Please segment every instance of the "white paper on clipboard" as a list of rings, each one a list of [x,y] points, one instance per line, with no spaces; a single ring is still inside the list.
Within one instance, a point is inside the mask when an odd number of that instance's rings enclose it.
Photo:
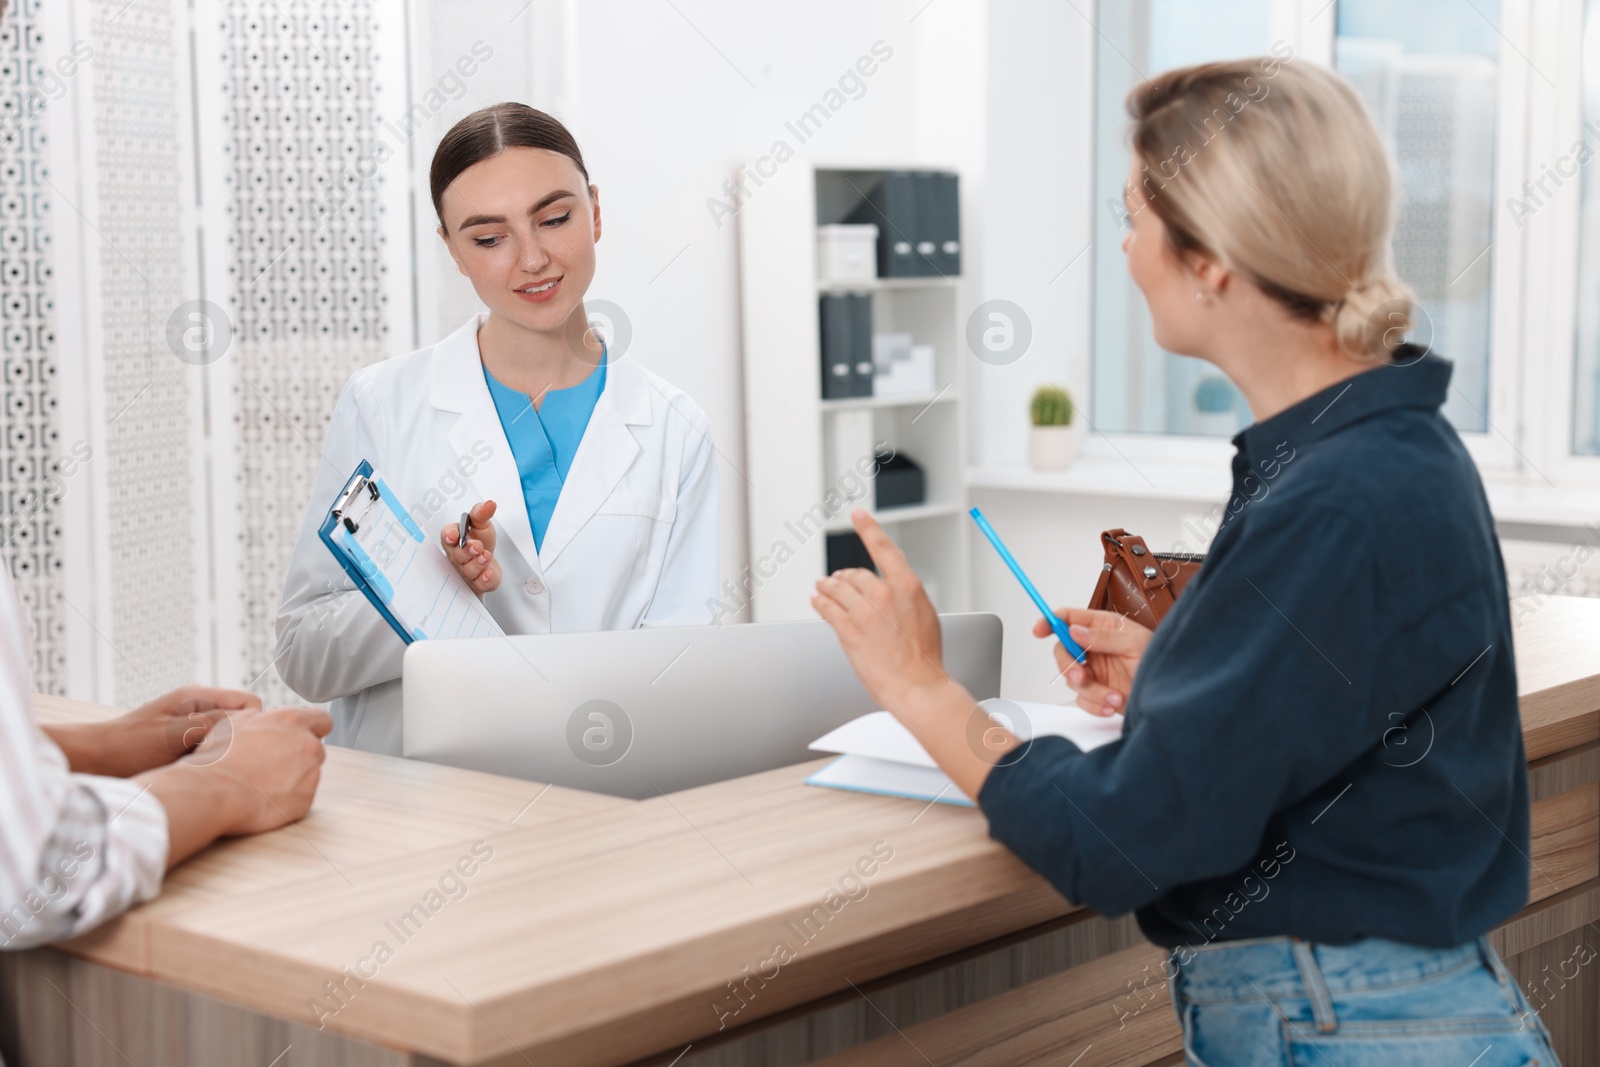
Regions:
[[[505,633],[438,546],[425,538],[424,532],[404,508],[376,470],[367,475],[355,474],[337,503],[329,539],[335,552],[342,553],[348,569],[375,602],[381,602],[397,631],[408,641],[500,636]]]

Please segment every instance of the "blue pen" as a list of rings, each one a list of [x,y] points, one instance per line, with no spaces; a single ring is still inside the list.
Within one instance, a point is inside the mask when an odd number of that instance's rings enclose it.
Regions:
[[[1053,631],[1069,654],[1080,663],[1084,662],[1087,652],[1071,638],[1068,625],[1056,615],[1021,568],[977,506],[969,511],[973,519],[1040,611],[1049,622]]]

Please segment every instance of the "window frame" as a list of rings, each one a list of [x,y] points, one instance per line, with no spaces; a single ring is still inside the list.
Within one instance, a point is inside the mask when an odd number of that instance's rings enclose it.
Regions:
[[[1600,487],[1600,456],[1576,453],[1573,440],[1577,358],[1582,184],[1599,157],[1586,165],[1529,219],[1524,234],[1527,251],[1527,312],[1522,334],[1524,365],[1522,418],[1527,426],[1537,428],[1530,436],[1539,453],[1535,460],[1558,488],[1591,489]],[[1561,0],[1537,10],[1531,57],[1556,80],[1553,87],[1539,79],[1533,85],[1529,103],[1528,167],[1525,176],[1530,178],[1542,171],[1541,163],[1553,166],[1583,134],[1582,52],[1585,0]],[[1600,152],[1600,140],[1591,144]]]
[[[1537,215],[1522,232],[1515,229],[1506,206],[1510,190],[1519,190],[1540,150],[1562,143],[1560,133],[1581,128],[1581,37],[1583,0],[1558,0],[1559,11],[1524,0],[1501,0],[1493,187],[1492,243],[1489,249],[1491,291],[1487,430],[1459,433],[1486,482],[1550,488],[1566,485],[1563,477],[1600,487],[1600,458],[1572,455],[1570,405],[1554,419],[1546,402],[1551,382],[1571,384],[1575,357],[1578,196],[1565,197]],[[1228,438],[1099,430],[1092,424],[1082,449],[1085,457],[1113,461],[1145,461],[1169,467],[1213,468],[1234,453]],[[1298,60],[1332,66],[1339,0],[1269,0],[1269,39],[1290,41]],[[1092,322],[1085,325],[1079,396],[1094,397],[1095,340]],[[1088,138],[1092,149],[1100,134],[1096,127],[1098,73],[1093,62],[1085,75]],[[1096,279],[1086,270],[1079,282],[1083,304],[1095,315]],[[1561,63],[1556,83],[1570,85],[1567,93],[1547,85],[1518,51],[1547,71]],[[1088,228],[1093,233],[1094,163],[1086,161],[1084,174],[1090,190]],[[1564,323],[1562,344],[1552,348],[1547,333],[1552,323]],[[1554,312],[1564,298],[1565,317],[1533,312]],[[1533,240],[1537,223],[1541,229],[1540,241]]]

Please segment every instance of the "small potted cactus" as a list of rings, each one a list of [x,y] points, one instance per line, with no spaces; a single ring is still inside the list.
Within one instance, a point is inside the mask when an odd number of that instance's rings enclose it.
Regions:
[[[1036,470],[1060,470],[1069,467],[1075,456],[1075,439],[1072,427],[1075,412],[1073,400],[1069,392],[1061,386],[1047,384],[1039,387],[1033,394],[1030,407],[1032,426],[1029,443],[1029,465]]]

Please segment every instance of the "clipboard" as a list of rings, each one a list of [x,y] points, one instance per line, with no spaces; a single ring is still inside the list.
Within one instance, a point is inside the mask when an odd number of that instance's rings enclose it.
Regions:
[[[363,459],[333,502],[318,531],[320,538],[358,588],[407,645],[418,640],[504,636],[504,632],[438,546],[433,545],[370,463]]]

